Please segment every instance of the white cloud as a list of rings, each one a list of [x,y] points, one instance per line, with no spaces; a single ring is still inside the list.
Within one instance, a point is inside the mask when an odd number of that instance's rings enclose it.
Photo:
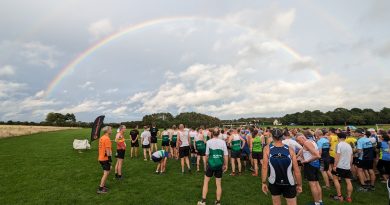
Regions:
[[[40,98],[44,96],[45,92],[46,91],[42,90],[38,92],[35,94],[35,97]]]
[[[238,12],[232,13],[226,16],[226,20],[237,24],[253,28],[255,30],[259,31],[266,36],[271,37],[279,37],[285,35],[290,29],[295,19],[295,9],[282,10],[275,6],[267,8],[262,10],[246,9]]]
[[[104,92],[110,94],[118,92],[120,90],[117,88],[111,88],[113,89],[109,89]]]
[[[95,89],[92,85],[94,84],[94,82],[88,81],[87,81],[83,84],[79,85],[80,88],[85,89],[91,90],[91,91]]]
[[[127,109],[127,107],[126,106],[123,106],[119,107],[113,110],[112,113],[115,114],[120,114],[126,111]]]
[[[114,31],[114,27],[112,25],[111,21],[108,19],[101,19],[89,25],[88,29],[89,33],[93,36],[93,40],[95,40],[105,36],[109,34]]]
[[[72,106],[67,107],[59,110],[56,112],[63,113],[77,113],[90,112],[94,111],[99,110],[98,108],[102,105],[98,102],[100,101],[92,100],[85,100],[79,104]],[[100,109],[102,109],[101,107]]]
[[[13,66],[9,65],[6,65],[0,68],[0,77],[3,76],[11,76],[15,74],[15,68]]]
[[[28,42],[26,43],[22,43],[21,46],[23,50],[19,53],[25,58],[26,58],[28,63],[32,65],[38,65],[38,66],[42,65],[46,66],[50,68],[53,68],[57,66],[57,59],[56,59],[60,54],[60,52],[53,46],[46,45],[40,42]]]
[[[18,92],[25,88],[26,86],[26,84],[20,83],[11,82],[2,80],[0,80],[0,98],[6,97],[10,98],[9,97],[14,95]]]
[[[314,59],[312,57],[306,56],[308,57],[302,57],[301,59],[297,59],[295,62],[291,63],[291,71],[296,71],[309,69],[307,70],[317,70],[318,68],[318,66]]]

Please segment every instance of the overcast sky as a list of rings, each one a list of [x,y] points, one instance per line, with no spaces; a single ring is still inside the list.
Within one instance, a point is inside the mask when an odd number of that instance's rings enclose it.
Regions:
[[[97,115],[105,114],[107,121],[116,122],[141,119],[143,115],[158,112],[170,112],[174,114],[189,111],[199,112],[225,119],[254,116],[280,116],[293,112],[318,109],[324,111],[332,110],[338,107],[354,107],[380,109],[390,104],[390,0],[359,1],[258,1],[198,1],[167,0],[155,1],[124,1],[70,0],[63,1],[41,0],[28,1],[16,0],[1,0],[0,8],[0,120],[42,121],[48,112],[75,113],[78,120],[93,121]],[[142,22],[166,18],[171,19],[135,30],[111,41],[97,49],[85,58],[48,93],[48,86],[64,67],[79,55],[105,37]]]

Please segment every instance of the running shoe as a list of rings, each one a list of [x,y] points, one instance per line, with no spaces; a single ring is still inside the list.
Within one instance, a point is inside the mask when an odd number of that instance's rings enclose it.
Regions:
[[[349,203],[352,203],[352,198],[350,197],[346,197],[346,200],[345,201]]]
[[[333,197],[331,197],[332,199],[336,201],[343,202],[344,200],[345,199],[341,196],[333,195]]]
[[[368,189],[364,187],[360,186],[362,187],[359,187],[357,191],[360,192],[368,192]]]
[[[233,172],[228,176],[235,176],[235,173]]]
[[[197,205],[206,205],[206,202],[202,201],[198,201]]]
[[[214,204],[217,205],[221,205],[220,201],[215,201]]]
[[[108,193],[108,189],[104,187],[100,188],[100,186],[97,191],[97,194],[104,194]]]

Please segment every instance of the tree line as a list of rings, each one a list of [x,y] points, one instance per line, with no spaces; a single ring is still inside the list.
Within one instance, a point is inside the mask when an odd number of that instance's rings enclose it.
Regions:
[[[292,114],[287,114],[279,120],[285,125],[293,123],[299,125],[311,125],[314,123],[323,123],[326,125],[363,125],[386,124],[390,124],[390,108],[385,107],[379,111],[375,111],[372,109],[366,109],[354,108],[350,109],[342,108],[336,108],[335,110],[326,112],[325,113],[318,110],[310,111],[299,112]]]
[[[223,124],[228,124],[238,122],[242,122],[253,125],[272,125],[273,120],[277,119],[285,125],[293,124],[300,125],[313,125],[313,123],[323,123],[326,125],[363,125],[386,124],[390,124],[390,108],[384,108],[378,111],[371,109],[366,109],[354,108],[350,109],[342,108],[337,108],[333,111],[323,112],[319,110],[298,112],[291,114],[287,114],[280,118],[262,118],[258,117],[233,119],[234,120],[220,120],[219,118],[195,112],[187,112],[181,113],[175,116],[168,112],[162,113],[157,113],[146,115],[139,121],[130,121],[118,123],[104,123],[107,125],[114,127],[119,127],[119,125],[125,125],[130,128],[133,128],[137,126],[141,127],[145,125],[150,125],[155,123],[159,128],[168,128],[174,125],[183,124],[189,127],[196,128],[202,126],[208,127],[219,126]],[[64,114],[51,112],[47,114],[45,121],[40,122],[14,121],[10,120],[5,122],[0,120],[0,124],[13,125],[31,125],[54,126],[81,127],[92,127],[93,122],[85,122],[77,121],[76,116],[72,113],[68,113]]]

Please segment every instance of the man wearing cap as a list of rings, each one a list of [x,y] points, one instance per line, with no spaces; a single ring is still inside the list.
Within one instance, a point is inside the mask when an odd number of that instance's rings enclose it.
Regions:
[[[345,200],[350,203],[352,202],[352,198],[351,197],[353,190],[352,181],[351,183],[352,175],[351,169],[353,157],[353,152],[351,146],[347,143],[345,141],[346,137],[346,133],[342,132],[338,134],[339,142],[336,147],[336,153],[334,166],[332,172],[333,176],[333,180],[337,193],[337,195],[333,197],[333,199],[339,201],[343,201],[344,199],[341,192],[341,186],[339,180],[340,178],[344,178],[346,182],[347,186],[347,196]]]
[[[372,143],[365,134],[365,131],[360,128],[355,131],[355,132],[358,138],[359,138],[357,142],[357,151],[359,155],[358,160],[358,175],[361,186],[358,191],[374,191],[375,189],[374,184],[375,186],[375,181],[376,177],[373,168],[373,163],[374,157],[373,148],[374,150]],[[368,170],[370,177],[370,184],[366,184],[365,180],[366,178],[364,172],[364,170]]]

